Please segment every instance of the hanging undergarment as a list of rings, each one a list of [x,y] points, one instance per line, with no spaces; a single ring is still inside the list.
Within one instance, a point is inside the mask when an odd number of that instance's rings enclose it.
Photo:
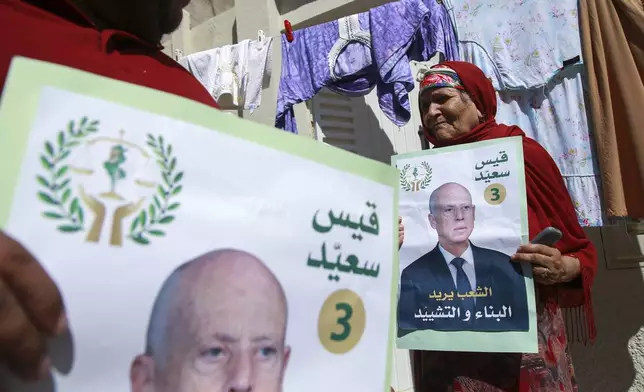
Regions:
[[[178,61],[199,80],[215,99],[221,109],[244,109],[254,111],[261,103],[261,91],[269,56],[272,39],[259,41],[244,40],[238,44],[226,46],[192,54]]]
[[[297,133],[293,109],[293,105],[310,99],[324,87],[346,95],[357,96],[365,95],[377,84],[380,106],[386,116],[398,125],[403,125],[410,119],[410,109],[407,94],[414,86],[408,60],[426,61],[437,52],[441,52],[449,59],[458,59],[455,37],[446,10],[434,0],[425,0],[432,8],[427,7],[422,0],[402,0],[375,8],[370,11],[294,32],[294,41],[289,43],[282,35],[282,67],[275,127]],[[380,27],[371,30],[374,24]]]
[[[555,2],[548,0],[444,0],[445,5],[450,11],[459,41],[463,60],[476,64],[490,77],[497,91],[538,87],[546,84],[565,65],[570,65],[581,61],[581,46],[577,10],[578,0],[559,0]]]
[[[371,81],[366,78],[359,78],[343,86],[342,80],[351,73],[351,69],[364,69],[371,65],[370,57],[371,43],[371,36],[369,32],[361,29],[359,15],[352,15],[338,20],[338,39],[331,48],[328,55],[328,64],[331,84],[329,88],[337,92],[347,94],[359,94],[370,90]],[[352,44],[352,50],[347,49]],[[345,56],[340,56],[345,52]]]
[[[368,13],[360,14],[293,32],[294,41],[290,42],[282,34],[282,70],[278,95],[275,126],[297,134],[293,105],[310,99],[325,86],[345,94],[359,96],[370,90],[375,83],[374,74],[371,70],[371,49],[370,40],[365,39],[368,34]]]

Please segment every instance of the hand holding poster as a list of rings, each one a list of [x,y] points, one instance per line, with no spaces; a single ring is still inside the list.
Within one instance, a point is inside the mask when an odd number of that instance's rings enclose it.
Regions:
[[[51,64],[20,58],[13,61],[0,105],[0,148],[5,164],[0,181],[0,220],[3,230],[30,250],[43,264],[62,292],[71,329],[69,335],[53,342],[54,377],[35,390],[164,392],[237,391],[388,391],[397,277],[396,220],[397,171],[393,168],[310,140],[237,119],[183,98]],[[28,387],[2,374],[0,390],[23,391]]]
[[[398,308],[398,348],[450,351],[515,352],[537,352],[534,287],[529,266],[511,262],[510,257],[521,243],[527,242],[528,229],[522,148],[520,138],[507,138],[392,157],[400,173],[400,209],[405,231],[405,240],[400,252],[401,275]]]

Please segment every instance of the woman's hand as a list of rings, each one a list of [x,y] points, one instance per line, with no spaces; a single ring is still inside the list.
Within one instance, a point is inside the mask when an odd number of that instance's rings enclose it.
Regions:
[[[544,245],[536,244],[526,244],[520,246],[515,254],[510,259],[515,262],[527,262],[532,264],[534,279],[541,284],[549,285],[568,282],[576,278],[580,273],[580,265],[579,260],[573,257],[562,255],[558,249]]]
[[[398,236],[399,242],[399,249],[400,249],[404,241],[404,226],[402,222],[402,218],[400,216],[399,218]]]

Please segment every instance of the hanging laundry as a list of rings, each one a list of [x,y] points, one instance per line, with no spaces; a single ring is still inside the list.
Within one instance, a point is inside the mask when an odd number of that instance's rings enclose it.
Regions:
[[[367,94],[377,84],[380,105],[384,113],[397,125],[403,125],[410,119],[410,108],[407,94],[414,86],[409,60],[425,61],[439,51],[448,59],[458,59],[458,53],[455,37],[445,8],[434,0],[425,0],[429,7],[421,0],[401,0],[378,7],[367,12],[301,30],[294,31],[294,41],[289,43],[283,34],[282,39],[282,68],[275,126],[285,130],[297,133],[293,109],[293,105],[310,99],[324,87],[345,95],[358,96]]]
[[[492,82],[499,95],[497,120],[503,123],[517,125],[549,151],[561,171],[576,209],[580,224],[584,226],[601,226],[603,222],[599,171],[586,112],[584,87],[582,81],[584,75],[577,10],[577,0],[559,0],[555,4],[549,1],[503,0],[443,0],[455,26],[461,54],[463,59],[478,66]]]
[[[501,123],[517,125],[530,137],[538,141],[552,156],[560,170],[572,199],[581,226],[601,226],[603,222],[601,200],[600,177],[591,133],[586,114],[586,99],[583,85],[584,69],[582,63],[566,68],[542,88],[498,92],[498,106],[497,121]]]
[[[262,85],[269,61],[272,38],[259,41],[245,40],[235,45],[230,45],[192,54],[180,59],[179,62],[200,81],[216,100],[221,109],[243,109],[253,111],[261,104],[261,97]]]
[[[411,114],[408,95],[414,88],[414,78],[411,72],[410,61],[428,61],[437,51],[443,53],[447,60],[458,60],[458,45],[453,36],[453,28],[444,8],[437,0],[424,0],[420,3],[430,11],[426,14],[423,8],[410,3],[396,2],[386,7],[380,7],[370,11],[370,26],[372,34],[373,56],[379,75],[377,90],[380,106],[387,117],[397,126],[404,126],[410,119]]]
[[[457,32],[463,60],[476,64],[491,80],[497,90],[532,88],[545,85],[565,65],[573,64],[581,61],[581,48],[577,10],[578,0],[559,0],[555,2],[539,0],[443,0],[451,15]]]

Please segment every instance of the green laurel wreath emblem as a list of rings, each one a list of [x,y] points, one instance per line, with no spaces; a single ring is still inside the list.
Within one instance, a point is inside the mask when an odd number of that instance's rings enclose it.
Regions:
[[[427,162],[424,161],[420,164],[422,165],[426,172],[424,177],[420,185],[420,189],[425,189],[430,183],[432,179],[432,169]]]
[[[182,192],[183,188],[181,182],[184,176],[184,172],[176,170],[177,162],[177,158],[172,154],[173,149],[171,144],[165,144],[162,135],[155,138],[152,134],[147,134],[147,145],[151,148],[157,159],[156,161],[161,170],[161,174],[163,179],[163,183],[157,186],[157,194],[153,196],[153,200],[147,207],[142,209],[135,219],[132,221],[129,234],[127,238],[141,245],[148,245],[150,242],[149,236],[158,237],[165,236],[165,232],[160,228],[164,225],[172,223],[175,219],[173,213],[180,207],[180,203],[175,201],[177,196]]]
[[[60,130],[55,141],[45,141],[44,150],[40,156],[40,164],[46,172],[35,177],[42,189],[37,195],[40,201],[50,207],[41,214],[46,218],[59,221],[57,230],[64,233],[74,233],[84,230],[84,211],[79,199],[72,194],[71,179],[68,172],[70,166],[65,162],[72,152],[88,135],[98,132],[99,120],[89,121],[87,117],[83,117],[78,121],[69,120],[66,130]]]
[[[407,176],[409,169],[410,171],[411,166],[410,164],[405,164],[400,172],[400,184],[401,188],[405,191],[411,191],[411,183],[407,180]]]
[[[408,192],[412,191],[413,185],[407,178],[409,172],[412,168],[410,164],[405,164],[400,172],[400,183],[401,189]],[[425,170],[425,174],[423,178],[419,184],[419,189],[424,189],[431,183],[432,177],[432,169],[427,162],[423,161],[421,165]]]

